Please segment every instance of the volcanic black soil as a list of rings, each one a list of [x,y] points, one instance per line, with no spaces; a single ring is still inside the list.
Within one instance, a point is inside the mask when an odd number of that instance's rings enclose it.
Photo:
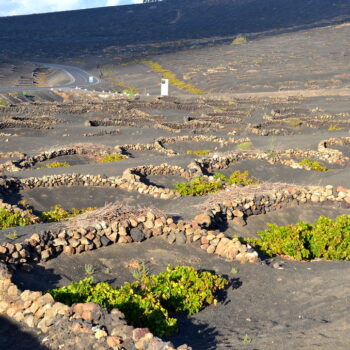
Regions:
[[[0,19],[0,175],[21,179],[66,174],[100,175],[106,177],[122,176],[124,170],[145,165],[171,164],[185,169],[194,161],[228,152],[260,154],[268,152],[270,159],[246,159],[231,163],[224,169],[202,169],[211,176],[217,170],[228,176],[235,170],[249,171],[249,175],[272,187],[279,182],[308,186],[327,185],[350,187],[349,145],[332,145],[328,139],[348,140],[350,127],[350,49],[349,2],[344,0],[281,1],[191,0],[185,1],[165,1],[155,4],[117,7]],[[34,265],[31,273],[16,271],[15,281],[21,289],[45,290],[64,285],[84,277],[86,263],[94,266],[96,281],[108,281],[117,287],[132,279],[131,266],[137,261],[144,261],[152,273],[163,271],[168,264],[183,264],[216,272],[230,279],[230,286],[220,297],[220,304],[206,308],[190,318],[179,314],[180,332],[170,339],[176,346],[187,342],[194,350],[225,349],[273,350],[346,350],[350,343],[349,292],[349,262],[298,262],[280,258],[263,258],[256,264],[240,264],[203,251],[196,244],[186,245],[170,244],[161,238],[153,238],[141,243],[111,246],[73,256],[61,255],[47,262]],[[138,207],[161,209],[176,221],[193,219],[211,195],[200,197],[183,197],[167,200],[123,189],[87,186],[43,188],[5,192],[3,201],[14,205],[25,199],[36,215],[59,203],[65,209],[103,206],[112,202]],[[350,209],[327,203],[295,205],[261,215],[250,216],[245,227],[230,224],[220,228],[226,236],[257,237],[257,232],[266,228],[268,222],[280,225],[293,224],[301,220],[311,223],[321,215],[333,218],[348,213]],[[4,316],[0,316],[0,348],[15,350],[44,349],[43,336]],[[270,161],[274,154],[289,149],[314,152],[313,158],[328,168],[324,173]],[[101,79],[99,84],[83,89],[64,88],[68,81],[66,72],[45,66],[45,61],[81,68]],[[58,156],[25,167],[22,162],[52,149],[60,150],[80,144],[90,153]],[[170,189],[187,178],[176,175],[151,174],[140,178],[144,184]],[[41,224],[0,230],[0,242],[9,241],[7,234],[17,231],[17,243],[35,233],[58,224]],[[110,152],[121,152],[129,158],[117,162],[103,163],[92,152],[97,144]],[[170,98],[159,98],[161,74],[158,67],[177,77],[170,85]],[[326,142],[327,148],[342,151],[340,162],[327,162],[319,148]],[[45,168],[53,162],[67,162],[69,167]],[[209,155],[197,156],[187,151],[209,151]],[[282,160],[300,162],[303,157],[286,157]],[[191,93],[197,88],[203,93],[198,95]]]

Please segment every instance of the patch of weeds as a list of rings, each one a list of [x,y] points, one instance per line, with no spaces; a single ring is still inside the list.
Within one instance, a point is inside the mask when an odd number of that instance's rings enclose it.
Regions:
[[[136,93],[133,89],[126,89],[122,91],[123,94],[128,96],[129,97],[135,97]]]
[[[6,101],[4,98],[0,98],[0,107],[7,107],[8,105],[7,99]]]
[[[288,126],[293,127],[298,127],[302,125],[302,122],[300,118],[290,118],[292,119],[288,119],[287,122]]]
[[[331,125],[330,127],[329,125],[328,131],[335,131],[344,130],[344,128],[340,127],[337,125]]]
[[[231,274],[237,274],[239,272],[237,268],[232,268],[231,270]]]
[[[233,45],[238,45],[243,44],[248,42],[247,38],[243,36],[237,36],[232,42]]]
[[[197,88],[191,84],[190,83],[186,83],[178,79],[174,73],[169,70],[163,68],[159,63],[155,62],[145,59],[141,60],[156,72],[161,73],[163,78],[168,79],[170,83],[178,88],[194,94],[203,94],[207,93],[203,90]]]
[[[33,223],[33,218],[29,216],[22,216],[21,213],[15,212],[10,211],[3,208],[0,208],[0,230],[7,228],[9,228],[19,226],[25,226],[29,225]]]
[[[251,150],[253,147],[253,143],[249,141],[248,142],[244,142],[237,145],[237,149],[244,151],[245,150]]]
[[[19,237],[16,231],[11,232],[13,233],[9,233],[4,236],[9,240],[13,241],[19,238]]]
[[[246,334],[244,338],[243,339],[243,344],[250,344],[252,341],[252,339]]]
[[[91,276],[95,273],[95,269],[93,265],[91,264],[86,264],[84,265],[85,275],[87,276]]]
[[[342,215],[333,220],[326,217],[322,216],[312,224],[308,224],[304,222],[299,222],[294,225],[283,226],[279,226],[272,224],[267,224],[268,229],[257,232],[261,239],[247,239],[246,241],[267,256],[286,255],[297,260],[309,260],[317,258],[331,260],[350,260],[350,215]]]
[[[91,207],[80,209],[73,208],[70,210],[66,210],[61,207],[61,205],[56,205],[52,207],[50,211],[42,212],[40,216],[40,219],[44,222],[59,222],[59,221],[74,217],[96,209],[95,207]]]
[[[75,303],[94,302],[110,310],[116,307],[125,314],[127,322],[135,327],[148,327],[152,333],[158,336],[168,336],[177,331],[177,319],[169,316],[170,313],[185,313],[191,316],[201,310],[204,306],[217,303],[214,294],[219,290],[224,289],[228,282],[227,280],[210,272],[197,272],[192,266],[168,266],[166,271],[156,275],[148,276],[144,275],[141,279],[130,283],[125,283],[121,288],[115,288],[105,282],[94,284],[91,276],[78,282],[74,282],[67,286],[49,291],[56,301],[71,305]]]
[[[225,182],[229,184],[233,184],[245,186],[251,185],[255,185],[261,183],[257,179],[253,177],[249,177],[249,173],[247,170],[243,172],[239,171],[234,171],[230,176],[228,179],[223,173],[217,172],[214,174],[214,178]]]
[[[305,159],[298,163],[302,166],[308,169],[315,171],[324,172],[329,170],[326,166],[322,165],[319,161],[312,161],[309,159],[305,158]]]
[[[57,162],[59,161],[55,162],[49,163],[43,166],[37,168],[39,169],[52,168],[69,167],[70,167],[70,164],[66,162]]]
[[[222,181],[209,181],[206,177],[200,176],[195,178],[191,181],[186,183],[178,183],[174,185],[175,188],[178,193],[183,196],[203,196],[211,193],[215,193],[223,187]]]
[[[190,155],[203,156],[211,154],[209,150],[187,150],[186,153]]]
[[[104,163],[120,161],[127,159],[125,158],[127,157],[118,153],[114,153],[112,154],[108,154],[101,158],[100,163]]]
[[[137,263],[137,267],[133,268],[131,271],[131,273],[134,279],[136,280],[140,280],[145,277],[149,276],[149,269],[145,262],[143,261],[141,261]]]

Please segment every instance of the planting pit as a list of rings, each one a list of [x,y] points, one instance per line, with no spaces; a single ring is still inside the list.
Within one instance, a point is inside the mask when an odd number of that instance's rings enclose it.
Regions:
[[[34,168],[37,169],[43,168],[47,168],[49,165],[57,162],[62,163],[66,163],[70,166],[79,165],[83,165],[95,163],[96,162],[92,159],[86,156],[80,155],[63,155],[65,156],[60,156],[41,162],[36,163]]]
[[[229,221],[228,227],[225,231],[225,235],[229,237],[236,235],[246,238],[258,238],[257,232],[267,229],[266,223],[271,223],[280,226],[293,225],[300,221],[311,223],[317,220],[321,215],[333,219],[341,215],[350,215],[350,209],[341,208],[341,207],[330,204],[326,204],[322,205],[301,205],[297,206],[293,205],[274,211],[263,214],[250,216],[246,218],[246,226],[241,226]]]
[[[29,190],[23,190],[6,197],[6,202],[12,204],[17,204],[23,200],[34,209],[34,213],[38,214],[44,211],[48,211],[54,206],[59,204],[66,210],[73,208],[81,209],[88,207],[102,207],[107,203],[112,203],[117,202],[132,206],[151,207],[155,207],[163,210],[176,218],[190,219],[195,212],[199,212],[199,209],[191,209],[189,214],[188,209],[200,202],[199,198],[192,197],[180,198],[169,200],[158,199],[147,195],[140,194],[136,192],[130,192],[117,188],[108,188],[81,186],[73,186],[71,187],[45,188],[37,188]],[[166,176],[160,176],[159,178],[169,181]]]
[[[229,151],[235,149],[236,146],[233,144],[222,146],[218,143],[214,142],[177,142],[179,143],[171,144],[166,144],[167,147],[172,149],[175,151],[180,154],[188,154],[188,151],[209,151],[210,153],[211,154],[217,152],[224,152]],[[190,156],[197,158],[199,158],[203,156],[209,156],[207,155],[199,155],[193,154]]]

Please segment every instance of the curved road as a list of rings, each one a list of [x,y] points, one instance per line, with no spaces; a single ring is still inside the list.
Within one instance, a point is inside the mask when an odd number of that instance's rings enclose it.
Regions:
[[[62,71],[68,75],[70,79],[70,82],[66,84],[58,86],[36,87],[37,86],[14,87],[4,87],[0,86],[0,92],[15,92],[28,91],[39,90],[56,89],[60,89],[80,87],[85,87],[95,85],[100,83],[100,80],[96,77],[93,76],[93,82],[89,84],[89,77],[93,75],[81,69],[76,67],[56,64],[48,63],[35,62],[31,62],[32,64],[49,67]]]

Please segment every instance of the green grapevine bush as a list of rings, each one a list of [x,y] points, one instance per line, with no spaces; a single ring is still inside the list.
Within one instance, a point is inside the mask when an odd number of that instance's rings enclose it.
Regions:
[[[0,208],[0,230],[7,228],[19,226],[24,226],[29,225],[33,223],[33,218],[29,216],[22,217],[20,213],[13,212],[2,208]]]
[[[209,193],[213,193],[219,190],[223,187],[223,184],[219,181],[210,182],[207,178],[200,176],[201,177],[197,177],[193,180],[187,183],[179,183],[174,186],[177,192],[181,194],[183,196],[203,196],[209,194]]]
[[[231,184],[243,185],[243,186],[259,184],[259,181],[253,177],[249,177],[249,173],[247,170],[241,173],[238,169],[238,171],[234,171],[230,176],[228,179],[224,174],[218,172],[214,174],[214,178],[228,183]]]
[[[177,320],[168,315],[173,312],[184,312],[191,315],[202,309],[205,305],[217,303],[214,294],[217,290],[223,289],[228,282],[227,280],[209,272],[197,272],[193,267],[185,266],[168,266],[166,272],[151,276],[144,275],[137,281],[130,283],[125,283],[121,288],[115,288],[104,282],[94,284],[92,276],[77,282],[73,282],[68,286],[49,291],[55,300],[70,305],[81,302],[95,302],[109,310],[117,308],[124,313],[129,323],[136,327],[147,327],[158,336],[169,336],[177,330]]]
[[[323,165],[318,161],[311,161],[310,159],[304,158],[299,164],[306,167],[311,169],[311,170],[323,172],[328,171],[329,169]]]
[[[272,224],[266,224],[269,228],[263,231],[257,232],[261,239],[248,239],[250,243],[264,253],[270,256],[277,255],[286,255],[299,260],[308,260],[318,258],[332,260],[350,260],[350,215],[342,215],[335,219],[335,220],[322,216],[312,224],[308,224],[303,222],[299,222],[294,225],[283,226],[279,226]]]
[[[40,219],[44,222],[56,222],[76,216],[96,209],[97,208],[91,207],[80,209],[72,208],[72,209],[68,211],[62,208],[61,205],[56,205],[52,207],[51,206],[51,210],[46,212],[42,212],[40,216]]]

